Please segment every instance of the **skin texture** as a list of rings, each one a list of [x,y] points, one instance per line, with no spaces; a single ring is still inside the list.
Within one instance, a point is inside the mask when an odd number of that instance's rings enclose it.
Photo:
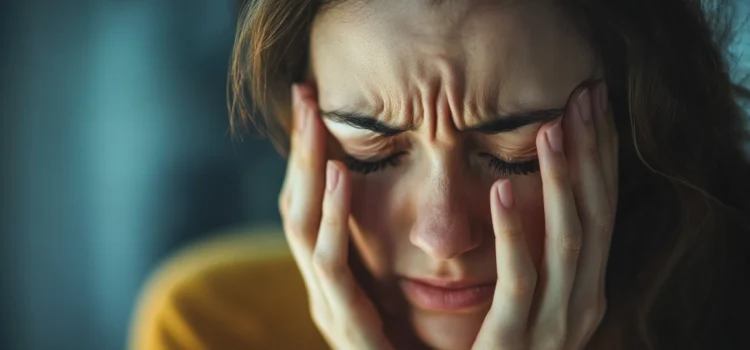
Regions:
[[[591,282],[584,293],[573,283],[581,244],[581,232],[598,231],[606,247],[612,224],[610,214],[596,219],[588,208],[595,204],[614,213],[616,152],[602,155],[590,123],[591,138],[581,137],[576,101],[586,83],[600,76],[594,54],[552,5],[542,2],[449,1],[437,6],[421,1],[383,1],[338,6],[318,16],[312,25],[309,86],[295,93],[295,130],[292,136],[292,154],[280,205],[290,243],[306,278],[316,323],[334,347],[399,345],[400,340],[378,334],[382,317],[412,329],[421,342],[438,349],[464,349],[484,345],[490,348],[502,344],[536,348],[549,342],[576,349],[590,337],[604,312],[602,283]],[[402,276],[499,282],[494,302],[459,312],[428,311],[406,300],[397,283]],[[327,177],[340,191],[323,191],[320,183],[303,195],[299,173],[323,175],[325,162],[298,155],[303,144],[306,153],[327,152],[330,158],[341,159],[344,154],[372,162],[405,151],[397,165],[365,175],[349,171],[340,163],[329,163]],[[552,137],[562,142],[565,129],[564,154],[577,149],[584,157],[571,154],[571,171],[547,149],[547,161],[540,159],[542,172],[511,176],[504,180],[487,165],[486,154],[514,162],[535,159],[547,140],[547,130],[557,128]],[[546,109],[565,109],[566,120],[532,124],[503,134],[489,135],[460,131],[502,115]],[[316,110],[359,112],[392,125],[412,129],[395,136],[383,136],[328,119],[321,125]],[[349,237],[375,286],[374,302],[382,308],[380,316],[352,279],[330,278],[351,273],[342,269],[347,257],[346,242]],[[567,335],[546,320],[566,318],[569,306],[587,317],[586,321],[568,321]],[[585,103],[600,119],[602,85],[586,91]],[[589,280],[602,282],[607,249],[590,258],[596,268]],[[592,157],[591,198],[583,205],[587,158]],[[594,313],[577,303],[576,295],[596,300]],[[508,315],[516,305],[529,305],[535,294],[540,305]],[[511,208],[503,209],[498,191],[513,199]],[[525,335],[558,334],[535,343]],[[340,323],[358,324],[358,330],[341,331]],[[570,305],[554,295],[571,294]],[[550,287],[554,294],[546,293],[536,285]],[[539,327],[527,330],[526,323],[540,323]],[[561,239],[549,241],[559,232]],[[545,184],[544,171],[551,175]]]

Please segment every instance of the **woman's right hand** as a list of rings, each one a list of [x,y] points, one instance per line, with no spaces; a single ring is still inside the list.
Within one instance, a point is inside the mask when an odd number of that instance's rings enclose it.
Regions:
[[[317,102],[311,87],[303,84],[294,84],[292,88],[293,114],[293,125],[291,133],[291,146],[285,178],[279,199],[279,208],[282,216],[285,235],[308,290],[310,311],[314,322],[330,346],[335,349],[393,349],[384,332],[381,318],[373,303],[356,281],[348,265],[349,221],[351,185],[348,170],[339,162],[326,160],[326,129],[318,113]]]

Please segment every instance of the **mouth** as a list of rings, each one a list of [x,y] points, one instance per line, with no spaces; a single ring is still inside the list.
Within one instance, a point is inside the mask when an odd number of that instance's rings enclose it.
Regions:
[[[401,288],[409,301],[418,307],[429,310],[436,311],[448,311],[452,312],[461,311],[472,309],[485,304],[492,300],[495,288],[496,281],[486,282],[463,280],[453,281],[434,279],[403,278],[400,283]]]

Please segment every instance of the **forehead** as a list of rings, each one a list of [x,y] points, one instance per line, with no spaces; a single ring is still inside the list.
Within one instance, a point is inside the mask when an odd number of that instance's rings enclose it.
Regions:
[[[313,23],[311,38],[311,71],[317,83],[320,109],[354,109],[385,116],[418,114],[420,105],[442,93],[473,116],[479,118],[488,113],[514,112],[527,107],[540,108],[557,108],[564,105],[570,92],[582,81],[595,75],[595,60],[586,43],[553,5],[544,1],[481,1],[461,0],[445,1],[435,4],[425,1],[377,0],[340,5],[319,15]]]

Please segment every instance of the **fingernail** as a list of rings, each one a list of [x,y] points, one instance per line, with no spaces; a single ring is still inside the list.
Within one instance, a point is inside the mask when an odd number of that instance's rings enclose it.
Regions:
[[[511,188],[510,180],[502,180],[497,186],[497,194],[501,203],[503,207],[507,210],[511,209],[513,205],[513,198]]]
[[[556,153],[562,152],[563,146],[562,132],[560,124],[560,119],[558,119],[553,125],[546,130],[546,136],[548,144],[551,150]]]
[[[326,187],[326,191],[333,192],[336,188],[338,184],[339,180],[339,171],[333,161],[328,161],[327,164]]]
[[[581,119],[585,124],[591,120],[591,102],[589,90],[588,88],[584,88],[583,92],[580,93],[577,100],[578,114]]]

